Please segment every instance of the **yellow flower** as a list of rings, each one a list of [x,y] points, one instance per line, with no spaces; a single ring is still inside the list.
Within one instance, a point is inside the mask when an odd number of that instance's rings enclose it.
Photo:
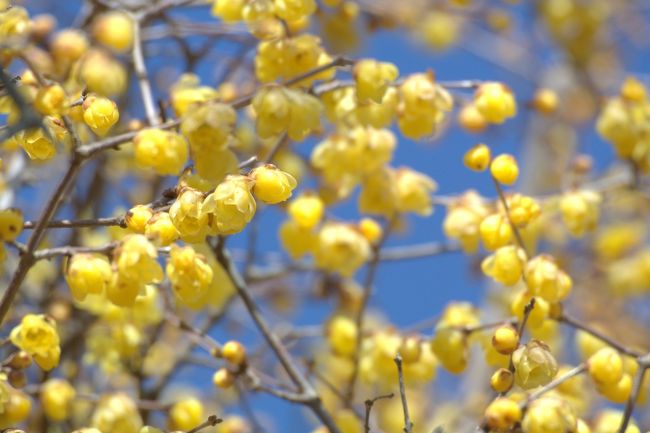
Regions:
[[[68,381],[61,379],[54,378],[48,380],[42,385],[40,398],[43,409],[47,417],[54,421],[63,421],[69,418],[71,409],[71,404],[76,395],[76,391]]]
[[[91,128],[93,132],[100,136],[106,135],[112,126],[116,124],[119,119],[119,113],[117,105],[114,102],[107,98],[92,95],[87,97],[82,105],[83,111],[83,121]]]
[[[507,201],[509,210],[510,218],[513,224],[519,227],[524,227],[535,220],[541,213],[541,209],[536,200],[531,197],[518,194],[514,194],[507,197]]]
[[[174,225],[183,239],[199,239],[204,238],[207,232],[208,224],[208,218],[207,214],[201,212],[201,206],[204,196],[201,192],[191,188],[184,188],[170,208],[169,214]]]
[[[145,284],[139,281],[130,279],[114,272],[110,283],[106,290],[107,299],[115,305],[121,307],[133,307],[139,294],[146,288]]]
[[[179,234],[168,212],[157,212],[147,222],[145,226],[145,235],[156,242],[159,246],[168,246],[179,238]]]
[[[275,86],[267,86],[258,91],[252,102],[252,106],[256,114],[256,125],[258,134],[263,138],[267,138],[279,135],[286,131],[289,137],[295,141],[301,141],[313,131],[319,128],[322,108],[320,101],[316,98],[300,90]]]
[[[559,203],[562,218],[570,234],[575,237],[582,237],[586,232],[594,230],[598,222],[600,212],[599,207],[601,200],[601,196],[596,192],[588,190],[582,190],[565,193]]]
[[[282,246],[288,253],[292,259],[297,260],[308,254],[313,252],[317,241],[316,235],[311,228],[304,228],[292,220],[287,220],[280,226],[279,235]]]
[[[171,105],[177,117],[180,117],[187,113],[190,107],[194,108],[199,104],[214,99],[218,97],[218,92],[213,88],[206,86],[200,86],[199,78],[195,74],[185,73],[180,76],[178,81],[171,87],[170,91]]]
[[[302,19],[314,13],[317,7],[315,0],[274,0],[275,12],[278,17],[287,21],[294,21]]]
[[[56,325],[53,320],[43,315],[27,314],[22,319],[20,324],[13,328],[10,335],[11,342],[22,350],[26,351],[33,357],[35,362],[44,370],[50,370],[58,364],[60,355],[59,336],[56,329]]]
[[[360,267],[370,259],[371,255],[371,248],[369,243],[359,232],[349,225],[341,223],[327,223],[320,230],[318,236],[318,240],[314,255],[316,266],[321,269],[338,273],[344,276],[351,276]]]
[[[327,325],[327,329],[326,333],[328,342],[331,350],[338,355],[343,356],[350,357],[356,352],[356,348],[358,335],[356,323],[349,317],[341,315],[337,315],[331,319]]]
[[[478,250],[480,235],[480,224],[484,218],[488,213],[488,208],[483,202],[482,198],[474,191],[470,190],[462,195],[447,207],[447,214],[443,223],[443,229],[446,236],[459,241],[464,251],[468,253],[473,253]]]
[[[221,351],[221,355],[225,360],[234,365],[240,365],[246,361],[246,350],[244,346],[238,341],[230,340],[224,344]]]
[[[131,49],[133,42],[134,35],[133,22],[129,15],[121,11],[109,11],[98,16],[93,22],[92,31],[93,37],[102,44],[109,47],[118,52],[125,52]]]
[[[12,6],[10,7],[3,7],[0,11],[0,37],[4,40],[10,40],[10,38],[17,38],[27,36],[31,28],[31,24],[29,18],[29,14],[25,8],[18,6]]]
[[[512,245],[499,247],[494,253],[483,260],[481,267],[485,275],[492,277],[496,281],[501,283],[507,286],[511,286],[518,282],[522,275],[526,261],[526,257],[525,253],[522,249]]]
[[[525,307],[531,302],[533,297],[535,300],[534,307],[528,316],[528,319],[526,323],[528,328],[535,329],[542,327],[549,316],[551,307],[548,301],[540,297],[534,297],[525,290],[516,294],[511,303],[511,311],[519,320],[523,320]]]
[[[453,99],[447,90],[436,84],[432,74],[415,74],[406,78],[400,89],[401,100],[398,109],[398,125],[401,132],[407,137],[417,139],[435,132],[436,128],[444,121],[446,112],[450,112],[453,107]]]
[[[632,392],[633,384],[632,376],[629,374],[623,374],[617,383],[597,385],[598,392],[612,402],[621,404],[626,402],[629,398]]]
[[[495,213],[484,218],[479,225],[479,230],[482,242],[485,248],[490,251],[494,251],[509,244],[513,237],[513,232],[510,223],[506,217],[499,213]]]
[[[380,241],[383,236],[383,229],[381,225],[375,220],[370,218],[362,218],[358,224],[358,229],[368,241],[372,244],[376,244]]]
[[[291,197],[292,192],[297,185],[295,178],[289,174],[280,170],[275,166],[271,164],[266,164],[252,170],[249,175],[255,180],[253,191],[257,198],[268,204],[276,204],[285,201]]]
[[[28,395],[21,391],[10,387],[4,380],[0,382],[1,391],[0,389],[0,406],[2,409],[0,412],[0,428],[10,428],[24,421],[32,413],[31,406],[31,401]]]
[[[96,407],[91,419],[91,426],[97,429],[103,433],[138,433],[143,424],[140,414],[136,405],[132,398],[123,393],[107,394],[101,398]]]
[[[135,285],[142,285],[161,281],[163,277],[162,269],[157,261],[157,252],[156,248],[144,235],[138,234],[132,234],[124,237],[120,246],[115,250],[113,259],[120,280],[126,283],[131,283]]]
[[[40,88],[37,93],[34,100],[34,108],[43,115],[58,115],[64,112],[66,95],[62,86],[58,84],[53,84]]]
[[[592,431],[594,433],[618,433],[624,415],[623,411],[612,409],[604,409],[596,416]],[[628,426],[624,433],[640,433],[641,431],[633,418],[630,418]]]
[[[213,278],[212,268],[208,265],[207,260],[190,246],[180,247],[172,245],[168,262],[166,267],[166,271],[172,285],[174,292],[181,302],[193,303],[204,296]]]
[[[538,296],[552,303],[560,301],[564,299],[569,295],[572,285],[571,278],[562,270],[557,265],[553,257],[546,255],[541,255],[532,259],[526,264],[525,273],[527,285],[530,291],[534,296]]]
[[[186,110],[182,117],[181,126],[181,132],[188,139],[193,153],[200,150],[209,151],[216,151],[225,149],[234,126],[237,120],[237,115],[234,109],[230,105],[218,102],[211,101],[206,103],[196,105],[190,110]]]
[[[217,187],[214,192],[206,197],[201,206],[201,213],[208,215],[210,226],[215,233],[222,234],[232,234],[242,231],[251,220],[256,212],[256,203],[251,193],[254,182],[250,177],[239,175],[230,175],[221,183]]]
[[[548,346],[539,340],[531,340],[530,342],[516,350],[512,355],[512,359],[515,369],[515,380],[516,384],[524,389],[529,389],[548,384],[556,376],[558,369],[557,363]]]
[[[125,223],[130,230],[135,233],[144,234],[147,221],[153,216],[153,211],[150,206],[144,205],[136,205],[128,211],[125,216]]]
[[[42,128],[31,128],[33,129],[23,130],[16,134],[16,141],[26,152],[30,159],[35,160],[48,160],[53,158],[56,154],[56,149],[50,137]]]
[[[56,62],[68,66],[83,56],[88,50],[89,44],[88,40],[84,32],[74,29],[63,29],[55,34],[50,44],[50,50]]]
[[[496,392],[500,393],[504,393],[510,390],[514,383],[514,377],[513,373],[509,370],[505,368],[500,368],[491,376],[490,383],[492,389]]]
[[[141,166],[153,168],[158,174],[165,175],[177,175],[187,163],[188,155],[188,146],[186,140],[180,135],[174,132],[153,128],[140,131],[134,139],[136,160]]]
[[[15,241],[22,231],[24,223],[23,213],[18,209],[12,208],[0,210],[0,238],[4,241]]]
[[[200,400],[193,398],[184,398],[173,405],[169,412],[169,425],[172,430],[180,430],[187,431],[192,429],[205,421],[204,410],[203,405]]]
[[[475,104],[478,110],[485,119],[490,123],[501,124],[507,119],[516,115],[517,108],[513,93],[508,87],[501,83],[489,82],[481,85],[477,90],[474,97]]]
[[[515,424],[521,420],[522,414],[522,410],[517,402],[509,398],[498,398],[489,404],[485,411],[485,419],[489,428],[498,431],[506,431],[512,428]]]
[[[114,96],[122,94],[126,89],[128,81],[128,75],[124,65],[103,50],[94,49],[87,52],[78,64],[78,73],[81,80],[87,87],[90,92],[96,93],[102,96]]]
[[[536,91],[531,102],[531,106],[540,113],[545,114],[550,114],[556,111],[558,107],[558,96],[556,92],[550,89],[546,88],[541,88]]]
[[[313,229],[321,220],[324,213],[324,203],[317,195],[310,193],[303,193],[288,204],[288,214],[295,223],[302,228],[307,229]]]
[[[456,328],[450,327],[443,327],[436,330],[433,338],[431,342],[431,347],[434,354],[440,361],[445,369],[454,374],[459,374],[463,372],[467,366],[469,355],[466,333]]]
[[[556,433],[575,432],[577,428],[577,419],[571,405],[562,399],[550,397],[543,397],[534,401],[529,405],[522,421],[522,429],[524,433]]]
[[[70,288],[72,296],[78,301],[83,301],[88,294],[100,294],[104,292],[110,283],[112,276],[112,270],[109,262],[106,257],[98,255],[81,253],[73,255],[66,267],[65,277],[66,281]]]
[[[397,210],[397,183],[395,170],[389,167],[384,167],[371,173],[363,179],[358,201],[359,210],[363,213],[386,216],[388,218],[392,217]]]
[[[398,78],[399,72],[395,64],[384,62],[380,62],[370,59],[364,59],[356,62],[353,71],[353,76],[355,80],[357,97],[361,102],[369,99],[375,102],[381,102],[389,85]]]
[[[495,330],[492,337],[492,345],[498,353],[507,355],[515,351],[519,344],[519,335],[516,329],[510,325],[505,325],[497,328]]]
[[[396,174],[397,202],[397,210],[403,212],[412,212],[424,216],[428,216],[433,212],[433,208],[431,194],[437,189],[437,185],[435,181],[429,177],[412,169],[405,168],[397,170]]]
[[[478,109],[477,109],[475,104],[471,103],[462,107],[458,115],[458,122],[460,126],[469,132],[474,133],[480,133],[487,127],[487,123],[485,119]]]

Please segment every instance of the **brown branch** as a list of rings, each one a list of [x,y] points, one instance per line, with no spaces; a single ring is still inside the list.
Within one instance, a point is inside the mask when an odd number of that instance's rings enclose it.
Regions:
[[[294,384],[298,387],[305,399],[303,404],[309,407],[331,433],[341,433],[330,414],[323,408],[322,403],[312,386],[299,370],[292,358],[277,336],[273,333],[253,299],[244,280],[231,259],[230,254],[224,246],[223,238],[218,238],[215,250],[217,259],[229,276],[250,316],[263,337],[274,353]]]
[[[153,93],[150,81],[148,76],[141,38],[141,21],[137,18],[133,16],[133,41],[132,56],[134,71],[139,83],[144,109],[149,125],[153,127],[158,126],[159,122],[159,118],[157,114],[156,105],[154,101]]]
[[[68,219],[58,220],[52,220],[46,224],[46,228],[68,228],[91,227],[118,226],[126,229],[126,224],[123,215],[119,217],[100,218],[92,219],[86,219],[72,220]],[[35,228],[39,221],[26,221],[23,226],[23,229],[29,230]]]
[[[641,357],[642,354],[632,349],[627,348],[601,332],[591,327],[564,313],[557,319],[560,323],[564,323],[576,329],[584,331],[602,341],[611,347],[624,354],[637,358]]]
[[[403,373],[402,364],[402,357],[398,352],[394,359],[395,365],[396,363],[398,373],[399,389],[401,399],[404,418],[404,429],[403,429],[405,433],[413,433],[413,424],[410,417],[406,395]]]
[[[633,391],[628,399],[626,403],[622,420],[618,430],[619,433],[625,433],[634,410],[634,408],[641,392],[643,386],[644,378],[650,365],[650,353],[643,356],[638,357],[637,361],[639,365],[634,380]]]
[[[388,399],[393,398],[394,394],[390,393],[391,394],[382,395],[369,399],[365,400],[364,405],[365,403],[365,408],[364,429],[365,433],[370,433],[370,417],[371,411],[376,401],[383,399]]]
[[[365,314],[372,292],[380,259],[380,251],[387,239],[391,228],[392,221],[389,221],[385,228],[381,238],[377,244],[373,246],[371,260],[368,264],[362,293],[361,304],[358,309],[355,319],[355,324],[357,331],[357,338],[352,360],[353,364],[353,368],[352,373],[348,382],[345,394],[346,398],[346,405],[350,407],[354,398],[354,393],[360,367],[360,359],[363,336],[363,329]]]

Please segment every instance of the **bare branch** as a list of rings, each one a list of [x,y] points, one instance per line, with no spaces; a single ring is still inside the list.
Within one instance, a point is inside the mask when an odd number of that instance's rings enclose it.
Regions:
[[[364,429],[365,433],[370,433],[370,417],[371,411],[376,401],[383,399],[388,399],[393,398],[394,394],[390,393],[391,394],[382,395],[375,397],[371,399],[367,399],[364,403],[365,404],[365,408]]]
[[[394,359],[395,364],[396,363],[398,374],[399,388],[404,418],[404,429],[403,429],[405,433],[413,433],[413,424],[410,418],[409,410],[406,395],[403,373],[402,364],[402,357],[398,352]]]

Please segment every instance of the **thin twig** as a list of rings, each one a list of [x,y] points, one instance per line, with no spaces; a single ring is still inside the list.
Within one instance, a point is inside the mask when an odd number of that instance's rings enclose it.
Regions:
[[[627,401],[626,404],[620,426],[619,425],[618,433],[625,433],[626,430],[633,413],[637,401],[641,392],[645,376],[650,365],[650,353],[643,356],[638,357],[637,361],[639,365],[634,380],[633,391]]]
[[[214,426],[222,422],[223,420],[215,415],[210,415],[206,421],[199,425],[186,432],[189,433],[196,433],[208,427]]]
[[[134,17],[133,22],[133,41],[132,56],[134,71],[139,83],[144,109],[149,125],[153,127],[158,126],[159,122],[159,118],[156,110],[156,106],[150,81],[148,76],[141,38],[141,24],[140,20]]]
[[[394,359],[394,361],[397,367],[398,374],[399,388],[404,418],[404,429],[403,429],[405,433],[412,433],[413,429],[413,424],[410,418],[405,388],[402,365],[402,357],[398,352]]]
[[[370,433],[370,417],[371,411],[376,401],[383,399],[389,399],[394,397],[394,393],[389,393],[391,394],[382,395],[369,399],[365,400],[364,405],[365,403],[365,408],[364,429],[365,433]]]

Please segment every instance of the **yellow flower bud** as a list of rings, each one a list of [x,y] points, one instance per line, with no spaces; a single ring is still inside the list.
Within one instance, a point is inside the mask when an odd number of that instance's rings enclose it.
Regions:
[[[596,416],[592,431],[594,433],[618,433],[624,415],[623,411],[612,409],[604,409]],[[641,432],[634,418],[630,418],[628,426],[624,433],[639,433]]]
[[[87,97],[82,106],[83,110],[83,117],[84,121],[91,129],[95,133],[100,136],[106,135],[112,126],[116,124],[119,119],[119,112],[116,104],[108,98],[93,96]]]
[[[510,325],[504,325],[496,328],[492,337],[492,345],[501,354],[507,355],[515,351],[519,344],[519,335],[516,329]]]
[[[528,328],[533,329],[541,327],[549,316],[551,307],[547,301],[539,297],[535,297],[535,302],[534,307],[528,316],[528,319],[526,323]],[[526,291],[522,291],[517,294],[512,301],[511,306],[511,311],[519,320],[523,320],[525,308],[530,302],[533,297]]]
[[[125,223],[130,230],[134,233],[144,234],[146,224],[153,215],[153,211],[150,206],[142,205],[136,205],[128,211],[125,216]]]
[[[233,23],[242,20],[242,11],[247,2],[246,0],[213,0],[213,3],[211,11],[212,15],[219,18],[226,23]]]
[[[358,225],[359,230],[363,235],[371,244],[375,244],[380,241],[383,235],[383,229],[379,223],[373,219],[369,218],[362,218]]]
[[[225,389],[229,388],[234,384],[236,379],[235,375],[225,368],[221,368],[215,372],[212,379],[215,386],[219,388]]]
[[[195,398],[186,398],[179,401],[172,406],[169,413],[169,425],[172,430],[180,430],[187,431],[192,429],[205,421],[203,402]]]
[[[522,421],[522,429],[524,433],[562,433],[570,431],[576,431],[577,427],[577,419],[572,406],[565,401],[558,398],[548,397],[543,397],[532,402],[529,406]]]
[[[176,116],[181,117],[185,115],[191,107],[194,109],[201,103],[216,99],[219,96],[216,90],[207,86],[200,86],[200,82],[199,77],[194,74],[188,73],[183,73],[178,80],[170,89],[171,104]],[[201,113],[198,118],[204,117]]]
[[[473,253],[477,251],[479,245],[480,233],[479,227],[481,222],[488,213],[487,207],[483,202],[482,198],[474,191],[469,191],[448,206],[446,216],[443,225],[443,229],[446,236],[459,241],[464,251],[468,253]]]
[[[3,410],[0,416],[0,428],[6,428],[11,427],[24,421],[32,413],[31,408],[31,400],[28,395],[21,391],[11,387],[3,381],[0,385],[0,395],[2,396]]]
[[[223,345],[221,353],[223,358],[227,361],[235,365],[240,365],[246,361],[246,349],[240,342],[231,340],[227,342]]]
[[[256,203],[251,193],[254,182],[250,177],[239,175],[230,175],[221,183],[217,187],[214,192],[207,196],[201,206],[201,213],[208,215],[209,222],[210,226],[215,233],[222,234],[232,234],[242,231],[254,216],[256,209]]]
[[[397,68],[394,64],[385,62],[380,62],[370,59],[364,59],[356,62],[353,71],[354,80],[355,78],[357,98],[361,101],[371,100],[380,103],[385,94],[388,86],[399,77],[399,72]]]
[[[625,100],[629,102],[644,102],[647,98],[647,90],[643,83],[634,77],[628,76],[622,84],[620,91],[620,96]]]
[[[19,325],[13,328],[10,335],[11,342],[16,346],[30,354],[38,365],[44,370],[48,371],[58,365],[60,355],[59,336],[57,332],[55,322],[51,319],[43,315],[26,314],[22,319]]]
[[[602,385],[610,385],[615,384],[620,381],[623,374],[623,360],[619,353],[614,349],[610,347],[604,347],[591,356],[588,360],[588,372],[597,384]]]
[[[490,164],[491,157],[491,153],[490,149],[487,145],[480,143],[470,149],[465,153],[463,161],[465,166],[470,169],[474,171],[481,172],[487,169]]]
[[[539,340],[531,340],[530,342],[516,350],[512,355],[512,361],[515,368],[515,383],[523,389],[530,389],[547,384],[556,376],[558,369],[557,363],[548,346]]]
[[[623,374],[618,382],[600,385],[597,388],[599,393],[606,397],[606,398],[612,402],[621,404],[626,402],[629,398],[632,392],[633,383],[631,374]]]
[[[83,56],[88,49],[89,43],[84,33],[79,30],[73,29],[64,29],[55,34],[50,45],[50,50],[53,56],[56,61],[64,64],[69,65]]]
[[[65,277],[66,281],[70,288],[72,296],[78,301],[83,301],[88,294],[99,294],[103,293],[111,282],[112,274],[112,270],[109,262],[107,258],[103,256],[91,254],[75,254],[69,261],[66,267]]]
[[[153,128],[140,131],[134,139],[136,160],[141,166],[153,168],[158,174],[165,175],[177,175],[187,163],[188,155],[188,146],[186,140],[180,135],[174,132]]]
[[[13,208],[11,208],[0,211],[0,238],[4,241],[15,241],[22,231],[24,223],[23,215],[21,210]]]
[[[351,276],[364,264],[371,258],[371,247],[365,237],[354,228],[349,225],[342,223],[327,223],[319,230],[317,246],[314,252],[315,264],[320,269],[338,273],[344,276]]]
[[[170,215],[166,212],[157,212],[147,222],[145,226],[145,235],[156,242],[159,246],[168,246],[179,238],[179,234],[171,219]]]
[[[466,104],[460,111],[458,115],[458,122],[461,127],[467,131],[473,133],[480,133],[487,127],[487,123],[481,112],[477,109],[475,104]]]
[[[115,96],[123,93],[126,89],[128,82],[128,74],[124,65],[102,50],[90,50],[83,58],[79,64],[79,75],[82,82],[86,84],[88,91],[104,96]]]
[[[517,109],[515,100],[511,90],[502,83],[491,82],[482,84],[477,90],[474,96],[474,100],[476,107],[481,114],[488,122],[496,124],[501,124],[508,118],[515,116]]]
[[[407,137],[417,139],[434,133],[437,127],[444,121],[446,113],[453,109],[453,99],[447,90],[436,84],[432,74],[415,74],[406,78],[400,88],[401,103],[398,108],[398,125],[401,132]]]
[[[134,37],[133,30],[134,23],[132,19],[125,13],[121,11],[109,11],[98,16],[93,22],[92,31],[93,37],[102,44],[118,52],[125,52],[131,49]]]
[[[166,267],[166,271],[175,294],[182,303],[187,304],[192,304],[204,297],[213,279],[213,272],[205,257],[199,254],[190,246],[180,247],[172,245],[170,252],[170,256]]]
[[[517,162],[513,156],[509,154],[501,154],[492,160],[490,167],[492,176],[500,183],[506,185],[511,185],[516,182],[519,174],[519,170]]]
[[[499,247],[493,254],[485,258],[481,264],[481,268],[485,275],[492,277],[496,281],[508,286],[512,286],[519,281],[522,275],[526,261],[526,257],[525,253],[522,249],[512,245]]]
[[[181,131],[188,140],[193,153],[204,151],[212,152],[225,149],[228,144],[228,140],[237,121],[237,115],[234,109],[230,105],[213,101],[193,105],[192,109],[184,112],[181,123]]]
[[[512,428],[515,424],[521,420],[522,414],[522,410],[517,402],[509,398],[497,398],[485,409],[485,416],[486,424],[492,429],[498,431],[506,431]]]
[[[510,390],[514,383],[514,376],[512,372],[506,368],[500,368],[491,376],[490,383],[493,390],[498,393],[504,393]]]
[[[550,114],[556,111],[558,107],[558,96],[556,92],[550,89],[544,88],[537,90],[531,102],[531,106],[540,113],[545,114]]]
[[[253,191],[257,198],[268,204],[276,204],[285,201],[291,197],[292,192],[297,185],[295,178],[289,174],[280,170],[272,164],[266,164],[252,170],[249,175],[255,180]]]
[[[319,197],[314,194],[308,193],[304,193],[299,196],[290,202],[288,206],[288,213],[292,220],[301,227],[307,229],[312,229],[320,222],[324,213],[324,203]]]
[[[49,379],[42,385],[40,398],[43,409],[47,417],[54,421],[64,421],[70,417],[71,405],[72,401],[76,395],[76,391],[68,381],[61,379]]]
[[[342,315],[338,315],[331,319],[327,326],[327,340],[332,351],[341,356],[351,356],[356,352],[356,348],[358,336],[358,332],[356,324],[351,318]]]

